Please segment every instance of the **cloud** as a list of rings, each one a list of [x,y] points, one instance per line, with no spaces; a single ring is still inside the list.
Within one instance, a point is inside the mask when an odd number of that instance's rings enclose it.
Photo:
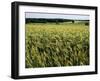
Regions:
[[[52,18],[64,19],[68,19],[81,20],[89,20],[89,15],[85,15],[77,14],[60,14],[56,13],[58,14],[52,13],[38,13],[34,12],[36,13],[32,12],[33,13],[29,12],[26,12],[25,15],[26,18],[50,18],[54,19]]]

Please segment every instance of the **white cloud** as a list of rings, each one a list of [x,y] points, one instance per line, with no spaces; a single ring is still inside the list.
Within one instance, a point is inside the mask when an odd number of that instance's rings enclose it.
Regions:
[[[33,13],[27,12],[25,14],[26,19],[27,18],[56,18],[69,19],[82,20],[89,20],[89,15],[75,14],[59,14],[53,13],[55,14],[51,13],[35,13],[31,12]]]

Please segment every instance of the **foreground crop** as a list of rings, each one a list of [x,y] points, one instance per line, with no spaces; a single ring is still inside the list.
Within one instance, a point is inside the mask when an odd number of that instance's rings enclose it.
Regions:
[[[84,25],[85,24],[73,24],[69,23],[67,24],[34,24],[26,24],[26,30],[25,41],[26,45],[25,50],[26,50],[25,57],[25,67],[27,68],[44,67],[52,67],[69,66],[74,66],[85,65],[89,65],[89,27]]]

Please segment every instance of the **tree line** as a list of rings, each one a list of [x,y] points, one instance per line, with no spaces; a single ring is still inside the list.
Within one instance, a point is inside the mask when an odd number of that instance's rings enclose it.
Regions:
[[[38,18],[26,18],[26,23],[55,23],[60,22],[58,23],[63,22],[68,22],[73,21],[75,20],[65,19],[50,19]]]
[[[40,18],[26,18],[25,21],[27,23],[56,23],[57,24],[65,22],[70,22],[75,23],[75,21],[86,21],[85,24],[88,25],[89,25],[89,20],[77,20],[65,19],[52,19]]]

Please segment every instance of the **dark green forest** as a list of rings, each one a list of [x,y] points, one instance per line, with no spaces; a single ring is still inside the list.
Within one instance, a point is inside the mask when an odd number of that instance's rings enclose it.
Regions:
[[[26,18],[25,20],[27,25],[27,23],[54,23],[58,24],[66,22],[70,22],[75,23],[77,21],[84,22],[86,24],[84,25],[89,25],[89,20],[77,20],[65,19],[52,19],[40,18]]]

